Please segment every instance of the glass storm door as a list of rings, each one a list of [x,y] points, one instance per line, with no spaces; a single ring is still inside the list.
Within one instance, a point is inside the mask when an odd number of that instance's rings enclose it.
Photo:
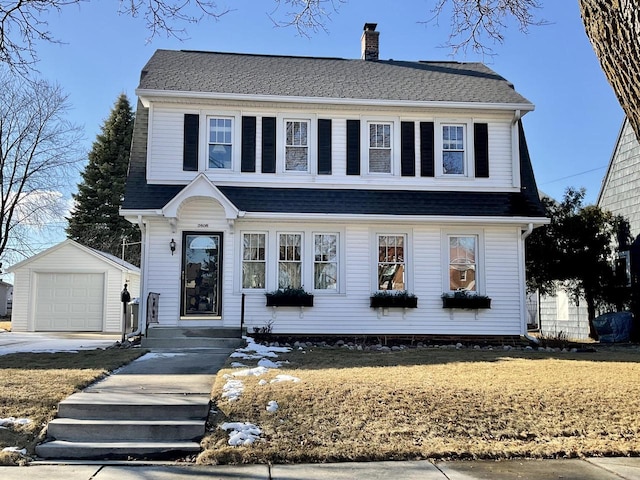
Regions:
[[[221,312],[221,270],[222,248],[222,233],[183,233],[183,259],[182,282],[183,286],[182,301],[182,316],[219,316]]]

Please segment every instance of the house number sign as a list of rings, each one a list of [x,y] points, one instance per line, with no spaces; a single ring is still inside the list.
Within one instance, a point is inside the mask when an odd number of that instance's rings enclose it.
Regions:
[[[200,228],[208,228],[209,226],[209,224],[207,223],[201,223],[197,224],[197,227]]]

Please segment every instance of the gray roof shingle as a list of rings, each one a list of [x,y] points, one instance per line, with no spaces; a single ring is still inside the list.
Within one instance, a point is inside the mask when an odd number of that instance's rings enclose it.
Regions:
[[[138,89],[243,95],[284,96],[333,99],[429,102],[479,103],[533,105],[516,91],[511,83],[480,62],[414,62],[387,60],[373,61],[333,58],[303,57],[188,51],[157,50],[143,69]]]

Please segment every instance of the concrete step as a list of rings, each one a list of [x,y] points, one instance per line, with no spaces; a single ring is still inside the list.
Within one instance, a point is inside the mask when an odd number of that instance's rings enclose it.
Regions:
[[[197,453],[201,451],[199,443],[195,442],[109,442],[70,442],[57,440],[41,444],[36,446],[36,454],[41,458],[68,459],[124,459],[149,458],[162,459],[177,458],[189,454]]]
[[[242,335],[241,330],[237,328],[207,327],[149,327],[147,331],[146,336],[150,338],[199,338],[203,337],[208,338],[235,338],[240,339]]]
[[[152,337],[143,337],[141,343],[142,348],[159,349],[181,349],[204,348],[238,348],[246,343],[240,338],[221,338],[199,337],[178,337],[174,338]]]
[[[57,418],[48,423],[47,435],[58,440],[74,442],[117,442],[121,440],[147,442],[159,439],[169,439],[174,442],[199,440],[205,434],[205,420],[83,420],[71,418]]]
[[[98,393],[79,392],[72,395],[60,402],[58,406],[58,417],[79,419],[130,420],[152,420],[162,418],[169,418],[173,420],[202,419],[208,417],[210,397],[205,394],[197,395],[169,394],[153,395],[104,392]]]

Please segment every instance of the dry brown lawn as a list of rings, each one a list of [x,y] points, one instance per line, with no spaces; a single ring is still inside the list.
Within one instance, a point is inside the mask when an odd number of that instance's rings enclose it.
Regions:
[[[0,320],[0,330],[2,330],[11,331],[11,320]]]
[[[424,349],[387,353],[324,349],[280,355],[280,360],[287,359],[291,364],[260,377],[242,377],[246,388],[239,401],[231,402],[222,399],[223,375],[234,371],[228,367],[219,373],[212,396],[220,409],[211,426],[227,421],[252,422],[263,430],[262,441],[248,447],[229,447],[225,432],[215,428],[203,442],[205,450],[198,459],[199,463],[288,462],[315,462],[400,459],[454,458],[573,457],[592,455],[640,455],[640,350],[636,347],[624,348],[601,348],[591,353],[554,353]],[[258,385],[260,378],[270,380],[278,374],[288,374],[301,378],[301,383],[288,382]],[[266,404],[275,399],[281,407],[274,413],[266,412]]]
[[[19,353],[0,356],[0,418],[27,418],[33,421],[23,426],[7,429],[0,429],[0,450],[5,447],[26,448],[31,454],[39,440],[44,426],[55,416],[57,403],[69,395],[85,387],[116,368],[133,360],[146,352],[141,350],[126,350],[112,349],[82,351],[75,353]],[[21,460],[17,454],[0,453],[0,465],[17,463]]]

